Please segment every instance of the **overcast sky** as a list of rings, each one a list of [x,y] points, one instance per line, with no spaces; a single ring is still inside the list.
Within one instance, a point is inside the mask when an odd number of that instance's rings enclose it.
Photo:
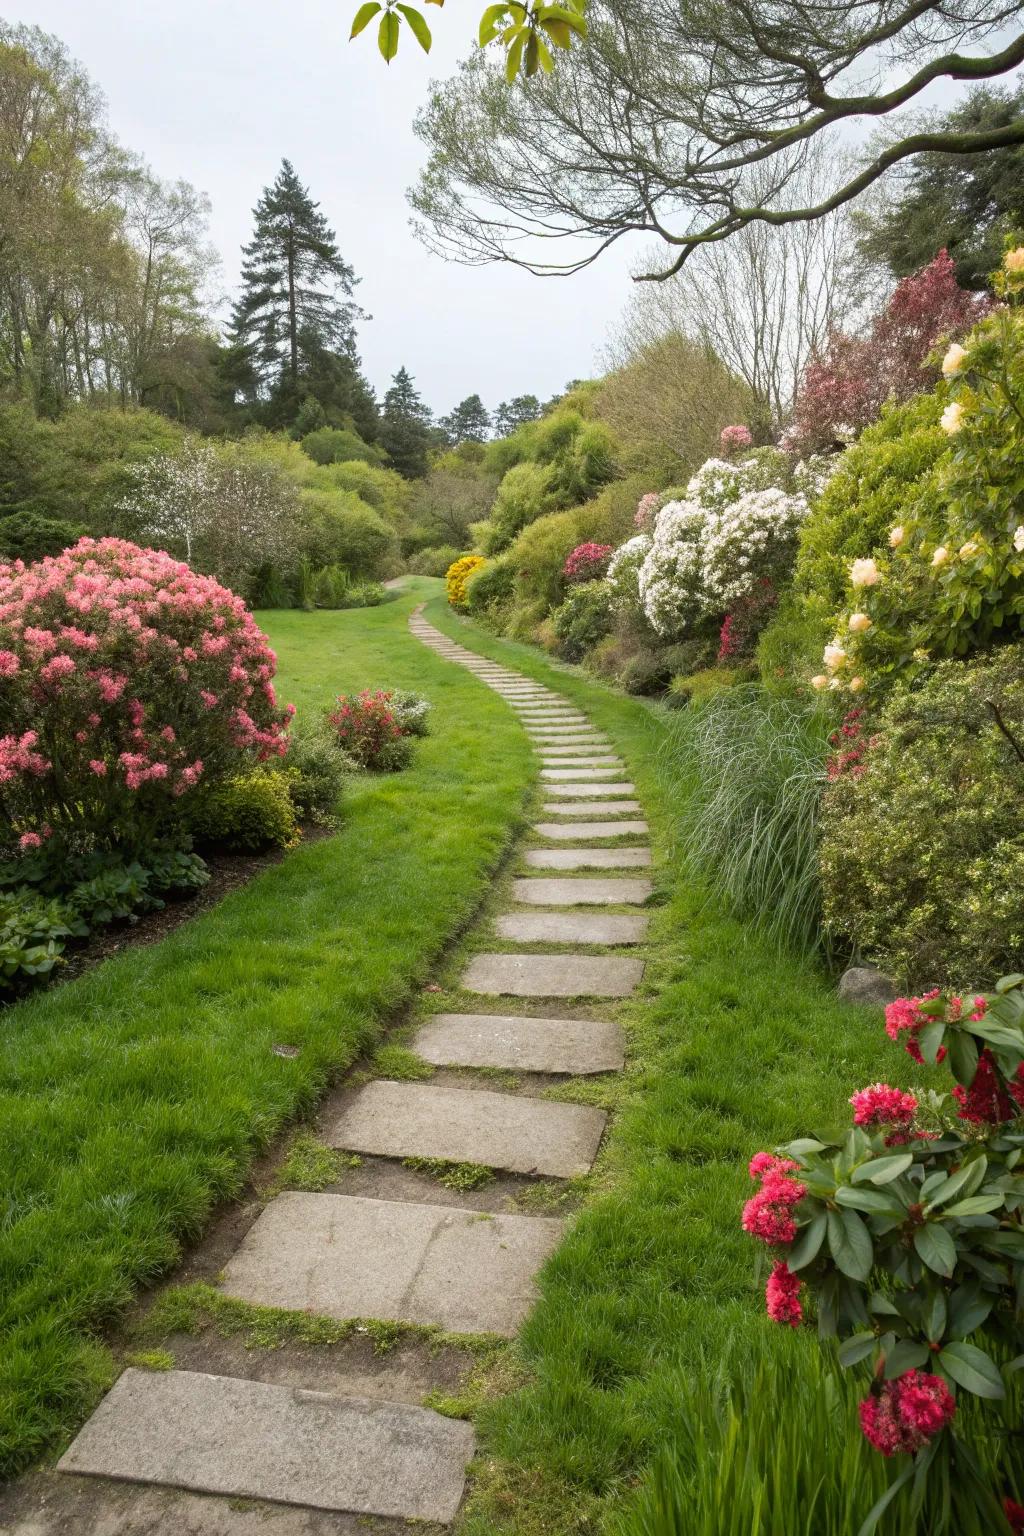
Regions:
[[[555,394],[567,380],[601,371],[597,350],[629,297],[628,254],[614,255],[577,278],[541,280],[507,266],[463,267],[429,255],[412,234],[405,194],[425,156],[411,123],[433,77],[445,78],[470,45],[480,7],[457,4],[428,12],[436,43],[428,60],[404,29],[399,57],[387,68],[376,50],[373,26],[351,45],[346,40],[357,0],[175,0],[161,6],[125,0],[5,0],[5,19],[35,24],[60,37],[103,90],[113,131],[124,144],[144,155],[163,179],[185,178],[209,195],[212,205],[210,235],[221,255],[225,287],[237,282],[241,245],[251,236],[251,208],[287,156],[336,231],[341,252],[362,278],[356,297],[374,319],[360,329],[359,345],[367,375],[380,393],[400,364],[409,367],[429,405],[442,413],[469,393],[479,392],[489,406],[517,393]]]

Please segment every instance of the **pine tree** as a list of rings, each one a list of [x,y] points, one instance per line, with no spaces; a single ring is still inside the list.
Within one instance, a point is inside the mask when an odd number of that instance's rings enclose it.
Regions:
[[[389,455],[393,467],[407,478],[419,478],[427,474],[429,449],[435,438],[431,412],[415,389],[413,377],[402,366],[393,377],[391,385],[384,397],[379,442]]]
[[[493,423],[495,434],[499,437],[508,436],[522,424],[540,418],[542,408],[536,395],[531,394],[514,397],[508,401],[501,402],[495,413]]]
[[[451,445],[456,445],[466,442],[484,443],[489,435],[491,420],[479,394],[472,394],[454,407],[450,414],[440,419],[438,424]]]
[[[232,339],[246,360],[253,394],[283,393],[298,405],[301,377],[314,349],[354,359],[354,321],[361,313],[351,299],[357,278],[339,253],[334,233],[286,159],[272,187],[265,189],[254,211],[254,236],[243,252],[241,297],[234,306],[230,328]]]

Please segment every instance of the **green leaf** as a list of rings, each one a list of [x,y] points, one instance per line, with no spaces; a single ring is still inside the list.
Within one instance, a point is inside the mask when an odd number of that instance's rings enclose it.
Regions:
[[[350,40],[354,39],[367,25],[374,16],[381,11],[382,7],[378,0],[367,0],[357,12],[354,18],[350,35]]]
[[[526,34],[521,28],[518,34],[511,43],[508,52],[506,62],[506,80],[510,83],[515,79],[520,67],[524,45],[526,41]]]
[[[873,1243],[869,1230],[859,1215],[854,1210],[844,1209],[838,1212],[828,1212],[828,1234],[830,1251],[839,1270],[851,1279],[863,1281],[869,1277],[873,1261]]]
[[[1004,1203],[1004,1197],[1001,1193],[991,1195],[973,1195],[948,1207],[946,1212],[947,1216],[964,1217],[990,1213],[1002,1207]]]
[[[405,18],[411,30],[424,52],[429,53],[431,48],[432,36],[423,14],[413,7],[403,3],[397,3],[396,8]]]
[[[957,1260],[956,1247],[949,1233],[936,1223],[928,1223],[914,1231],[914,1247],[922,1261],[927,1267],[935,1272],[947,1277],[952,1276]]]
[[[922,1366],[930,1356],[931,1352],[927,1344],[917,1340],[901,1339],[886,1357],[885,1368],[885,1379],[890,1380],[897,1378],[910,1369]]]
[[[534,75],[539,67],[538,37],[532,29],[526,42],[525,59],[525,73],[528,78]]]
[[[978,1059],[978,1048],[971,1036],[962,1029],[950,1029],[948,1045],[950,1067],[956,1081],[962,1085],[967,1086],[972,1082],[976,1071]]]
[[[874,1185],[882,1185],[895,1179],[913,1164],[914,1159],[912,1153],[901,1153],[875,1158],[863,1164],[853,1171],[852,1182],[858,1184],[869,1182]]]
[[[508,5],[503,3],[490,5],[483,13],[480,23],[478,38],[480,46],[484,46],[494,39],[504,18],[508,15]]]
[[[906,1213],[904,1208],[895,1201],[893,1196],[871,1188],[842,1185],[836,1190],[835,1199],[839,1205],[898,1220],[904,1219]]]
[[[397,53],[399,41],[400,21],[393,11],[387,10],[381,20],[378,35],[378,46],[381,54],[388,64]]]
[[[1001,994],[1021,985],[1024,981],[1024,974],[1014,973],[1003,977],[998,980],[995,986],[996,993]]]
[[[974,1332],[987,1318],[991,1312],[995,1303],[995,1296],[981,1291],[975,1282],[953,1292],[949,1302],[949,1330],[954,1337],[963,1338]]]
[[[826,1214],[822,1212],[814,1217],[799,1235],[786,1259],[790,1271],[795,1272],[807,1265],[816,1257],[822,1245],[826,1230]]]
[[[911,1460],[906,1467],[882,1495],[869,1512],[856,1536],[873,1536],[881,1517],[900,1491],[913,1477],[915,1470],[914,1460]]]
[[[923,1311],[924,1323],[928,1338],[933,1343],[940,1340],[946,1328],[948,1313],[946,1298],[944,1292],[937,1289],[926,1302]]]
[[[572,33],[565,22],[555,19],[542,19],[539,24],[556,46],[564,50],[571,49]]]
[[[954,1341],[946,1346],[938,1356],[938,1361],[951,1378],[960,1386],[978,1396],[995,1400],[1005,1398],[1005,1387],[998,1367],[987,1354],[975,1346],[963,1341]]]
[[[946,1023],[942,1018],[932,1021],[920,1031],[918,1041],[924,1061],[933,1067],[936,1063],[938,1051],[942,1044],[946,1030]]]
[[[987,1159],[982,1156],[967,1163],[931,1193],[929,1200],[929,1209],[933,1209],[941,1205],[963,1191],[973,1193],[983,1181],[987,1168]]]
[[[848,1367],[858,1363],[872,1353],[877,1343],[877,1338],[873,1332],[860,1332],[843,1341],[838,1350],[838,1357],[840,1365]]]

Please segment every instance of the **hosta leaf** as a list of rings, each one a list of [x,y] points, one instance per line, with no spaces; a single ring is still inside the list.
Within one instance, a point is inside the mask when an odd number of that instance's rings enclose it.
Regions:
[[[975,1346],[963,1341],[954,1341],[946,1346],[938,1356],[938,1361],[951,1378],[960,1386],[978,1396],[995,1400],[1005,1397],[1005,1387],[999,1369],[988,1355]]]
[[[914,1248],[924,1264],[933,1271],[947,1277],[952,1276],[957,1260],[956,1247],[949,1233],[943,1228],[935,1223],[928,1223],[914,1231]]]

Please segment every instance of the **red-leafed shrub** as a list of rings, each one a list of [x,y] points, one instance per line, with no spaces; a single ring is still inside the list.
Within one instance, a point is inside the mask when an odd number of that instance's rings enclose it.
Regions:
[[[580,583],[596,580],[605,574],[613,550],[613,546],[590,541],[578,546],[567,555],[563,568],[563,576],[566,581]]]
[[[412,744],[393,704],[392,692],[384,690],[364,690],[357,695],[340,695],[337,700],[337,708],[327,716],[337,735],[339,743],[359,767],[373,771],[394,771],[405,766],[411,754]]]
[[[887,399],[903,400],[933,387],[939,375],[939,366],[926,367],[927,359],[941,338],[958,339],[988,311],[988,301],[957,286],[953,261],[943,249],[927,267],[900,282],[883,310],[877,315],[867,335],[855,337],[835,331],[824,353],[812,360],[805,371],[784,445],[800,453],[814,452],[847,442],[877,418]]]
[[[291,708],[279,708],[273,689],[276,656],[241,599],[210,577],[199,575],[169,555],[115,539],[85,539],[60,555],[31,564],[0,565],[0,810],[7,839],[28,850],[55,836],[76,845],[130,848],[159,834],[176,815],[178,801],[202,781],[204,786],[247,765],[285,752]]]

